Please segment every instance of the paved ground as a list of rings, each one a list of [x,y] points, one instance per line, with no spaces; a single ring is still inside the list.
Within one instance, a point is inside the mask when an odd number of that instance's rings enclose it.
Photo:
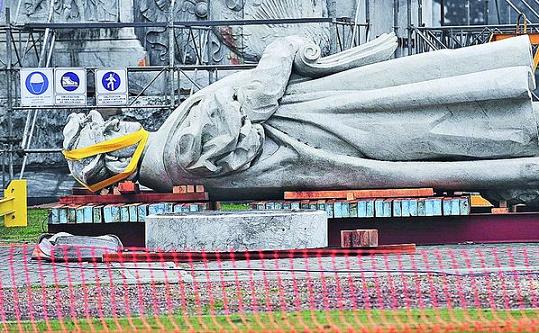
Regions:
[[[227,313],[240,311],[363,308],[479,307],[506,309],[539,308],[539,244],[498,244],[494,245],[471,245],[420,247],[415,255],[396,255],[350,258],[323,258],[181,264],[165,263],[152,264],[142,263],[119,264],[73,263],[54,264],[29,260],[28,248],[21,247],[0,247],[0,283],[0,319],[39,319],[45,317],[73,317],[182,312],[187,313]]]

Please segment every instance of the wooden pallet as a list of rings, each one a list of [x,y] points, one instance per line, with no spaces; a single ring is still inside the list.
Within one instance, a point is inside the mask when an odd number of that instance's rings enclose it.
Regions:
[[[414,254],[416,250],[416,244],[400,244],[396,245],[383,245],[373,248],[358,248],[354,249],[332,248],[305,249],[293,250],[257,251],[221,252],[130,252],[103,254],[103,262],[165,262],[185,263],[201,261],[220,261],[243,260],[281,259],[298,258],[337,257],[350,257],[383,254]]]

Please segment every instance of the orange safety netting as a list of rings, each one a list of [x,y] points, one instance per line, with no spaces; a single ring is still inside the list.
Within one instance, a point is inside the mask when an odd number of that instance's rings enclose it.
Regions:
[[[95,248],[57,247],[50,260],[31,258],[33,245],[0,245],[0,331],[80,331],[84,332],[117,331],[260,331],[413,332],[539,332],[539,244],[491,245],[487,246],[471,245],[419,248],[414,254],[359,255],[353,251],[304,251],[209,254],[162,253],[133,249],[118,255],[99,257]]]

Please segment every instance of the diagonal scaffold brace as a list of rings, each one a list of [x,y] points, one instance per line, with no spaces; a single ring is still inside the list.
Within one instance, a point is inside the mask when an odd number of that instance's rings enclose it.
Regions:
[[[0,217],[3,217],[5,227],[23,227],[27,226],[27,184],[26,180],[12,180],[4,193],[4,198],[0,198]]]

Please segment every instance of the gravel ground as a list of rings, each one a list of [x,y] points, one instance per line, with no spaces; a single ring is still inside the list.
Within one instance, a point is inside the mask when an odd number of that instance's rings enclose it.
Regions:
[[[496,245],[473,245],[421,247],[415,255],[395,255],[352,258],[323,258],[181,264],[165,263],[112,264],[74,263],[52,264],[28,260],[30,251],[21,246],[0,248],[0,260],[8,265],[0,265],[0,321],[15,320],[33,320],[59,318],[63,319],[182,313],[187,314],[225,314],[241,312],[346,309],[376,309],[469,307],[500,309],[539,308],[539,244],[502,244]]]

